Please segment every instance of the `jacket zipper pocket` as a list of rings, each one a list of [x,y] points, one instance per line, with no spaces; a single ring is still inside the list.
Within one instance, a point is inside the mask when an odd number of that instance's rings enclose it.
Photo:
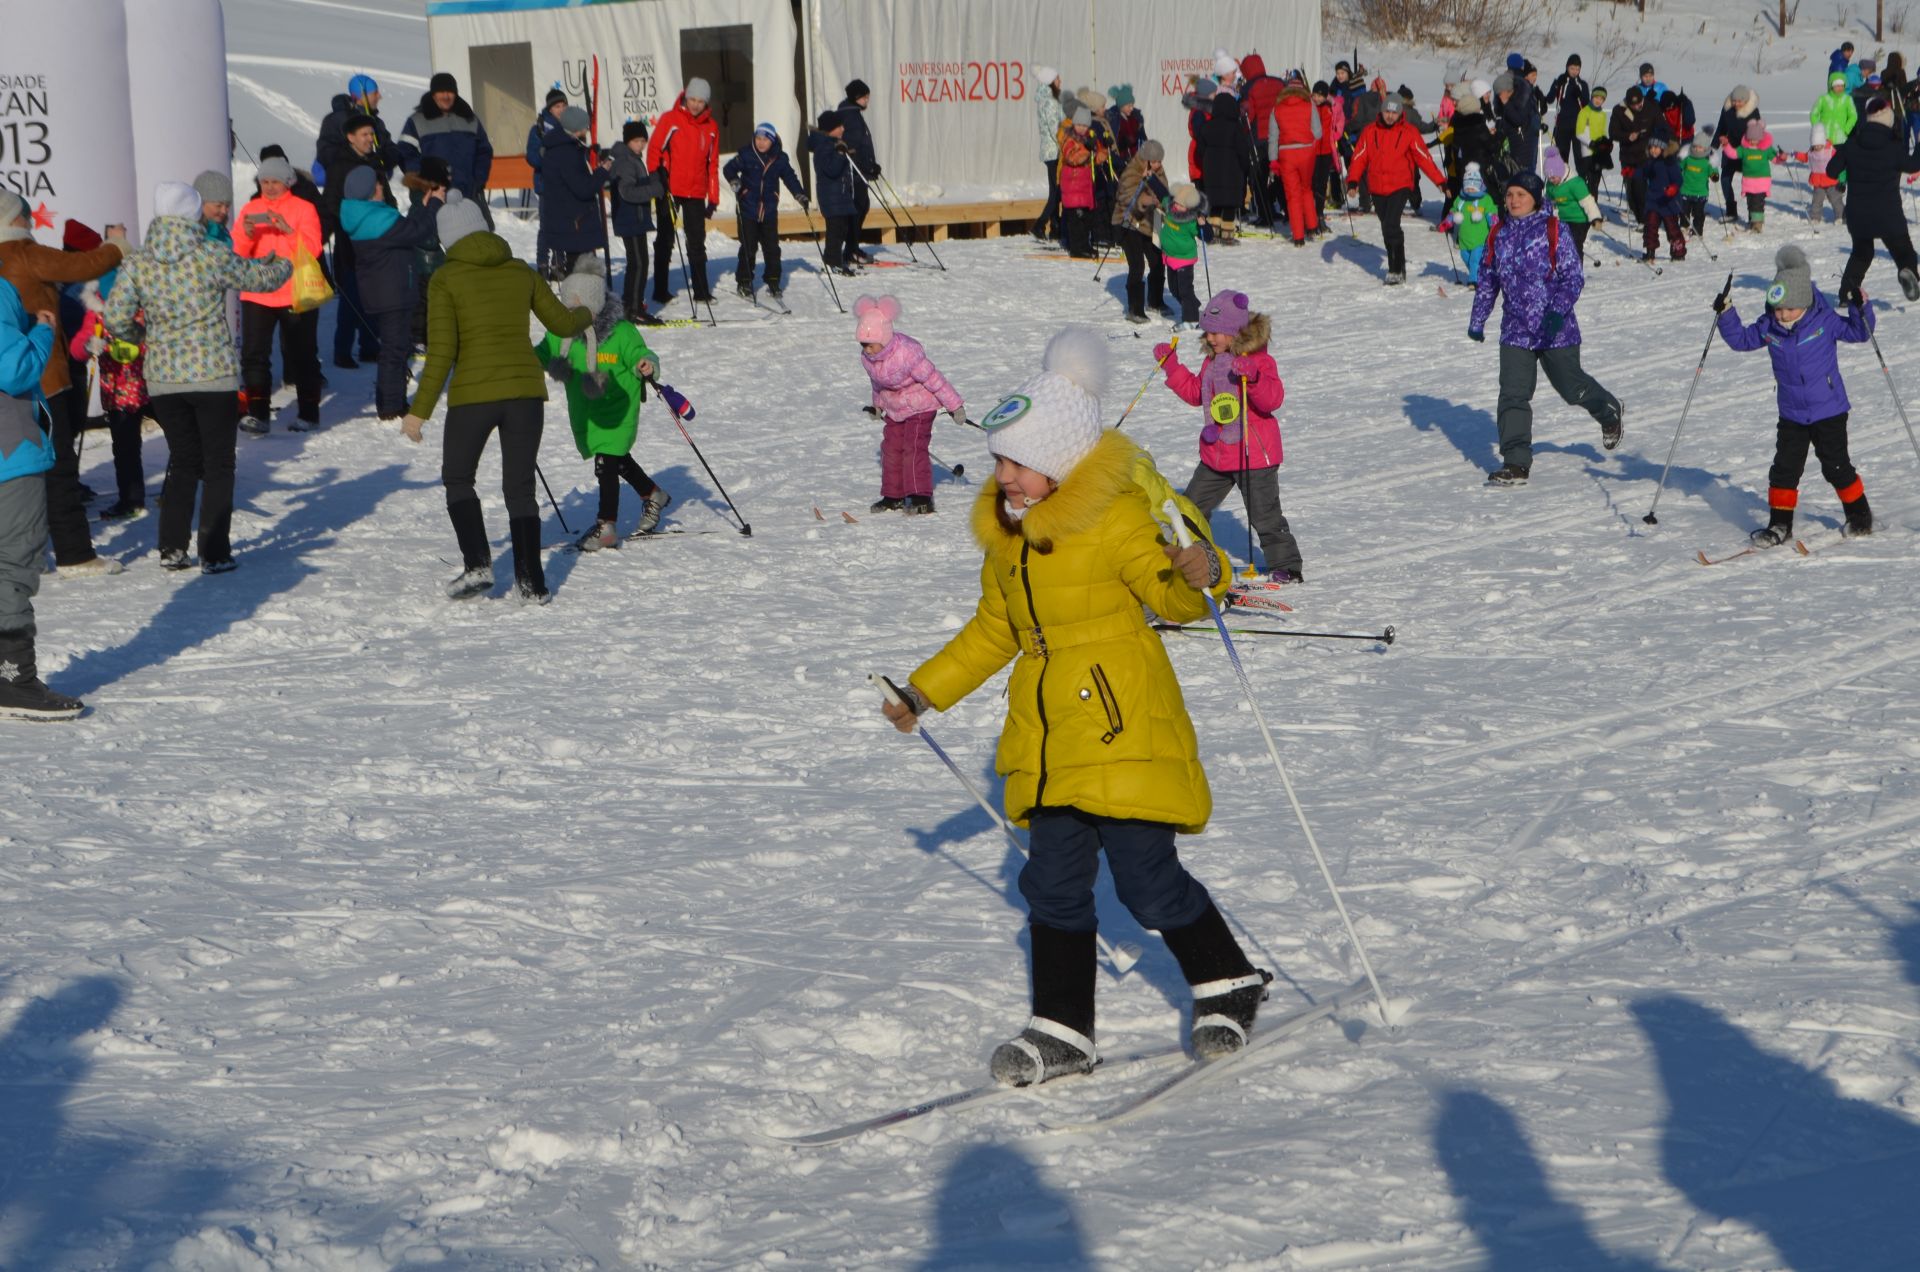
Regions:
[[[1107,716],[1108,730],[1102,737],[1103,744],[1110,744],[1118,734],[1124,731],[1124,721],[1118,700],[1101,665],[1095,663],[1091,668],[1091,674],[1103,708]]]
[[[1040,767],[1036,785],[1034,807],[1043,806],[1047,778],[1046,751],[1049,729],[1044,696],[1044,682],[1049,660],[1035,605],[1028,565],[1031,545],[1023,540],[1020,564],[1020,572],[1038,649],[1042,661],[1039,675],[1036,681],[1036,705],[1041,727],[1040,754]]]

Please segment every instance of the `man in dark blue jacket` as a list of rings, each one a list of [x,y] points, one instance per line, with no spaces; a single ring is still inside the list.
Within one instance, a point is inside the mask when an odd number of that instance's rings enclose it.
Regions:
[[[779,186],[783,181],[804,209],[808,199],[771,123],[763,122],[756,126],[752,142],[724,166],[723,175],[735,192],[737,213],[736,228],[740,243],[735,280],[742,298],[753,299],[751,279],[757,249],[764,254],[763,278],[770,296],[778,300],[782,295],[781,255],[778,240]]]
[[[375,407],[382,420],[398,420],[407,413],[407,365],[414,346],[411,329],[419,288],[416,266],[418,253],[437,244],[435,218],[442,195],[431,191],[403,218],[389,199],[383,199],[373,170],[364,166],[352,169],[343,179],[338,214],[342,237],[353,243],[358,277],[358,306],[380,337]]]
[[[374,198],[391,205],[395,201],[385,181],[390,171],[379,148],[377,122],[369,116],[353,115],[341,127],[342,145],[330,153],[324,171],[325,182],[319,206],[323,234],[330,239],[334,284],[342,302],[336,314],[333,356],[335,366],[351,370],[360,364],[353,358],[356,339],[361,361],[373,361],[380,356],[380,341],[361,299],[358,283],[360,270],[351,236],[342,231],[339,215],[349,177],[356,172],[367,171],[374,177]]]
[[[855,210],[849,237],[848,257],[854,263],[871,264],[874,257],[860,248],[860,236],[871,205],[871,194],[868,183],[880,179],[881,168],[877,161],[875,146],[865,115],[872,91],[863,80],[856,78],[846,85],[846,99],[836,108],[845,126],[844,140],[855,170],[853,174]]]
[[[484,196],[494,152],[485,129],[469,104],[458,95],[457,81],[451,73],[440,72],[431,77],[430,88],[404,126],[399,144],[405,171],[418,172],[423,157],[438,157],[446,162],[453,187],[480,209],[490,230],[493,222]]]

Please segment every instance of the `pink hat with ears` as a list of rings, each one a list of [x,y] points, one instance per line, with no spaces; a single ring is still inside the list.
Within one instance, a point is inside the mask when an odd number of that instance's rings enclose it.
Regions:
[[[900,302],[891,295],[878,297],[862,296],[855,301],[854,310],[857,320],[856,336],[860,342],[884,345],[893,338],[893,322],[902,312]]]

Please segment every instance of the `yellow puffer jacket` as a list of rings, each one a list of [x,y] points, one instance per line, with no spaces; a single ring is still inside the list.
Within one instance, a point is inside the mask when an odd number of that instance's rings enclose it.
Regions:
[[[1185,622],[1207,616],[1206,601],[1167,560],[1158,504],[1172,492],[1144,452],[1123,434],[1110,430],[1091,453],[1009,533],[995,514],[1003,495],[990,481],[973,505],[972,526],[984,549],[982,595],[974,618],[914,674],[911,681],[935,708],[945,710],[981,685],[1019,654],[1008,688],[1009,712],[996,755],[996,771],[1005,778],[1007,814],[1022,826],[1036,806],[1073,807],[1094,815],[1171,823],[1184,833],[1198,833],[1211,815],[1210,792],[1180,688],[1159,636],[1146,625],[1142,603],[1167,620]],[[1182,500],[1182,509],[1197,538],[1211,544],[1204,519]],[[1223,595],[1231,580],[1225,571],[1217,590]]]

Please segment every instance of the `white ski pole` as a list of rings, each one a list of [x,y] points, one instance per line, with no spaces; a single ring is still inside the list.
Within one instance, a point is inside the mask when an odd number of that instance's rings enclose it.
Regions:
[[[1013,828],[990,803],[923,725],[917,725],[916,732],[1000,829],[1016,850],[1026,857],[1027,848],[1018,837]],[[1096,933],[1096,940],[1102,952],[1112,964],[1117,975],[1124,976],[1136,965],[1143,954],[1142,948],[1134,942],[1121,942],[1117,947],[1109,943],[1103,934]],[[894,705],[911,709],[910,705],[895,684],[884,673],[869,673],[869,678]]]
[[[1297,796],[1218,605],[1210,592],[1203,592],[1208,606],[1251,710],[1269,751],[1290,804],[1371,986],[1384,1023],[1391,1027],[1392,1021],[1388,1001]],[[1192,545],[1193,538],[1175,501],[1169,498],[1162,507],[1182,549]]]

